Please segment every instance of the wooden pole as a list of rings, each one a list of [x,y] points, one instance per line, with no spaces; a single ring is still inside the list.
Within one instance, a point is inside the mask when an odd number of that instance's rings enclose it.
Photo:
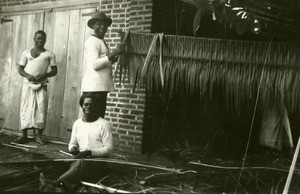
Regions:
[[[298,141],[297,145],[293,158],[291,166],[289,172],[288,176],[283,192],[283,194],[287,194],[289,190],[290,185],[294,171],[295,167],[299,152],[300,144],[300,135]]]
[[[17,146],[4,143],[1,144],[4,146],[10,147],[23,150],[28,151],[29,151],[29,149],[22,147]]]
[[[28,148],[39,148],[37,146],[29,145],[22,144],[11,142],[12,145],[23,147]]]

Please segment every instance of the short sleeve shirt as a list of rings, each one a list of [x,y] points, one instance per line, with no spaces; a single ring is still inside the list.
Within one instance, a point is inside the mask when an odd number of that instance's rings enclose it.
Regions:
[[[55,56],[53,52],[47,50],[41,53],[38,57],[34,58],[30,53],[31,49],[28,49],[23,52],[20,60],[19,65],[24,66],[25,66],[24,70],[29,74],[35,76],[37,76],[41,74],[46,74],[49,66],[56,66],[56,61]]]

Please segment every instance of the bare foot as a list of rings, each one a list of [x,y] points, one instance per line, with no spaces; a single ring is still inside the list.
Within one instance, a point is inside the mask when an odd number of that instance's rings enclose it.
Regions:
[[[64,190],[58,185],[56,185],[53,181],[46,179],[43,172],[41,172],[40,175],[39,180],[41,184],[40,187],[40,191],[45,192],[64,192]]]

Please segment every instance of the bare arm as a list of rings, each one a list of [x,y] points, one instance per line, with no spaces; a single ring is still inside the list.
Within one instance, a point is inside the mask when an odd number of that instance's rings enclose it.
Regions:
[[[57,66],[51,66],[51,71],[47,73],[46,72],[46,77],[51,77],[56,75],[58,71]]]

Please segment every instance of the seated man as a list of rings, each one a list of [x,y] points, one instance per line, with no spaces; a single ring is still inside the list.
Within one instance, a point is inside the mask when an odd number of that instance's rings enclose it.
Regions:
[[[71,139],[68,147],[70,152],[74,155],[76,159],[91,157],[105,157],[109,156],[112,151],[113,147],[113,142],[111,128],[110,123],[104,119],[99,117],[98,104],[97,104],[99,100],[93,96],[89,94],[85,94],[81,96],[81,97],[79,102],[84,114],[83,118],[77,119],[73,125]],[[104,171],[103,166],[94,161],[76,160],[71,166],[69,170],[62,175],[55,181],[46,181],[42,173],[40,179],[41,184],[40,189],[42,191],[56,191],[60,189],[66,189],[64,190],[74,191],[81,181],[86,180],[86,181],[96,175],[97,176],[101,175]]]

